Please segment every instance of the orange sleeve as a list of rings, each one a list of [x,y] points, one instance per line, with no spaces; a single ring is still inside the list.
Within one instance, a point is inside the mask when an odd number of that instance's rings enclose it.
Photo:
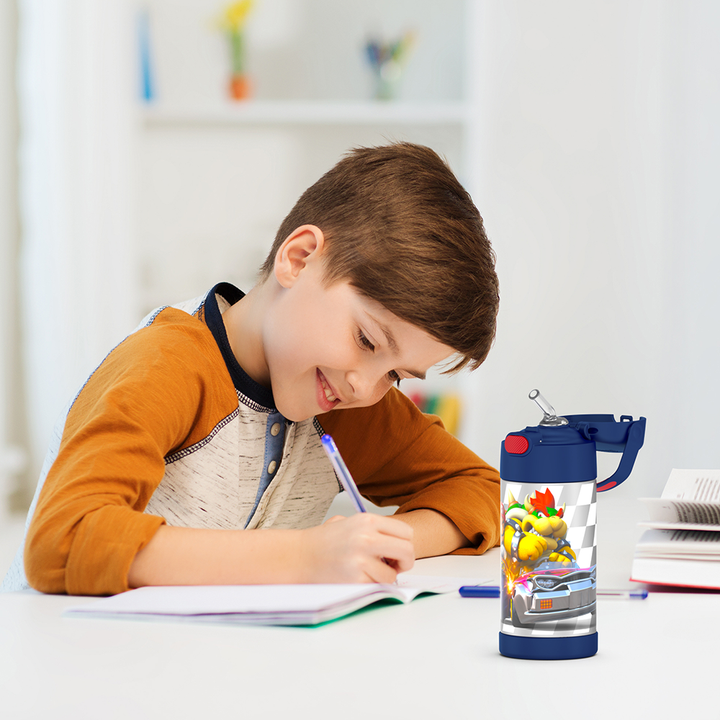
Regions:
[[[499,543],[500,531],[500,480],[498,472],[446,431],[438,417],[422,414],[407,396],[393,388],[379,403],[371,407],[334,411],[318,417],[323,428],[332,435],[363,495],[379,506],[399,504],[398,513],[424,508],[438,511],[453,521],[473,546],[454,551],[458,554],[479,554]]]
[[[25,570],[30,585],[42,592],[97,595],[127,591],[127,575],[134,557],[164,522],[163,518],[142,513],[164,475],[164,458],[169,452],[202,438],[205,431],[201,408],[212,414],[217,411],[212,398],[225,397],[216,386],[224,381],[233,385],[227,373],[213,372],[213,363],[224,369],[224,362],[208,329],[196,319],[172,310],[164,312],[166,319],[177,318],[179,325],[141,329],[115,349],[86,383],[67,416],[57,456],[46,477],[27,536],[25,551]]]

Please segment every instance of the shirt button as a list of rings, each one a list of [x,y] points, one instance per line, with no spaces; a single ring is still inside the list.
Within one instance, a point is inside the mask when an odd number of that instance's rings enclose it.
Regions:
[[[274,423],[271,427],[270,431],[272,436],[276,436],[280,433],[281,427],[280,423]]]
[[[269,464],[267,468],[267,470],[269,474],[273,474],[275,471],[277,467],[277,462],[273,459]]]

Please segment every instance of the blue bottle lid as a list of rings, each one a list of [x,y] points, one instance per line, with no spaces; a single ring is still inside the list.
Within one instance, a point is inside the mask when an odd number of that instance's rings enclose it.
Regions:
[[[596,444],[576,428],[566,425],[555,427],[528,427],[521,431],[509,434],[502,443],[501,451],[500,474],[503,480],[514,482],[530,482],[543,484],[558,483],[586,482],[595,480],[597,476]]]
[[[638,452],[644,441],[646,420],[643,416],[637,420],[623,414],[618,422],[613,415],[568,415],[560,418],[547,413],[542,424],[507,435],[501,446],[500,474],[503,480],[512,482],[555,483],[588,482],[597,478],[597,464],[596,455],[597,451],[623,453],[615,474],[597,485],[598,492],[611,489],[624,481],[629,476]]]

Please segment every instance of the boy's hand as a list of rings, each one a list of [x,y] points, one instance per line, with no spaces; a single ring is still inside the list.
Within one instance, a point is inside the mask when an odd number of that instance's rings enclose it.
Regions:
[[[359,513],[350,517],[335,516],[320,526],[303,531],[306,535],[304,558],[308,572],[308,582],[323,583],[393,583],[398,573],[411,569],[414,563],[413,530],[407,524],[390,517],[366,513]]]
[[[398,572],[410,570],[414,563],[413,528],[397,519],[368,513],[359,513],[349,518],[335,517],[320,526],[303,530],[276,529],[246,530],[203,529],[161,526],[150,541],[137,554],[128,572],[128,587],[148,585],[214,585],[292,583],[393,583]]]

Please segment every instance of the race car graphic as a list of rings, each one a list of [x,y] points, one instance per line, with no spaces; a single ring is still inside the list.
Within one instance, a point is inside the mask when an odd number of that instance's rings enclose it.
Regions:
[[[544,491],[535,491],[520,504],[508,490],[507,503],[503,505],[503,536],[502,540],[504,579],[503,598],[503,617],[511,618],[514,626],[519,627],[541,622],[564,620],[596,611],[596,566],[581,568],[576,561],[576,554],[566,538],[568,526],[564,518],[565,507],[556,508],[554,495],[547,487]]]

